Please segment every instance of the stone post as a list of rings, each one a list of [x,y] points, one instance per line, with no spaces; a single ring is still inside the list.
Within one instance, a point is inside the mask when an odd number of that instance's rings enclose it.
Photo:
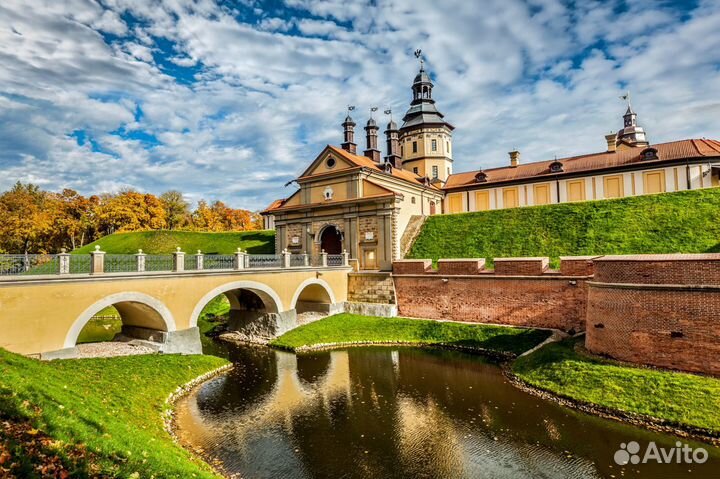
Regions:
[[[95,250],[90,253],[91,257],[90,270],[90,274],[102,274],[104,271],[104,258],[105,252],[100,251],[100,246],[96,244]]]
[[[63,274],[70,274],[70,256],[63,247],[60,254],[58,254],[58,263],[59,269],[58,273],[62,275]]]
[[[196,257],[196,269],[199,270],[203,270],[204,268],[204,256],[201,251],[202,250],[197,250]]]
[[[343,255],[343,260],[342,265],[345,266],[349,266],[349,260],[350,254],[345,250],[343,250],[342,257]]]
[[[146,255],[147,254],[143,253],[142,249],[138,249],[138,253],[135,254],[136,260],[136,268],[137,272],[145,272],[146,268]]]
[[[237,270],[241,270],[246,268],[246,257],[247,255],[239,246],[235,254],[234,263],[234,269]]]
[[[305,267],[309,266],[309,256],[306,251],[302,253],[302,263]]]
[[[283,250],[282,255],[282,267],[285,268],[289,268],[291,264],[291,257],[292,253],[288,252],[287,250]]]
[[[323,267],[327,267],[328,265],[328,253],[326,253],[324,249],[322,251],[321,249],[320,258],[321,262],[320,266]]]
[[[173,272],[180,272],[184,271],[184,259],[185,253],[181,251],[181,247],[177,247],[176,252],[173,253]]]

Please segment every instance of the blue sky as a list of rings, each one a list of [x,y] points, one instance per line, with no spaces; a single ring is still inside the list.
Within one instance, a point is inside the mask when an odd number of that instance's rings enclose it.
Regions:
[[[156,193],[179,188],[190,201],[220,199],[233,206],[258,209],[293,190],[282,185],[302,171],[326,143],[340,144],[345,106],[356,105],[355,120],[363,124],[371,106],[392,110],[399,119],[410,101],[410,83],[418,68],[412,51],[422,48],[435,83],[434,95],[440,109],[454,126],[455,172],[508,164],[507,151],[517,148],[526,162],[604,150],[604,135],[620,127],[625,106],[618,96],[630,89],[639,120],[653,143],[689,138],[720,138],[720,1],[692,2],[511,0],[318,1],[110,0],[3,0],[0,11],[0,190],[19,180],[56,190],[69,187],[86,194],[130,188]]]

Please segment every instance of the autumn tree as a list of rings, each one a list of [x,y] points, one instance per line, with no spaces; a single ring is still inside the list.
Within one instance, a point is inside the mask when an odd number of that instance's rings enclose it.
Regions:
[[[165,210],[165,214],[167,223],[167,227],[171,230],[184,227],[190,221],[190,211],[188,202],[184,198],[182,193],[177,190],[171,190],[161,194],[159,198],[162,202]]]
[[[51,216],[47,206],[48,201],[47,194],[34,185],[17,182],[12,189],[0,195],[0,242],[5,250],[12,252],[21,252],[27,255],[32,249],[39,250],[43,247],[42,241],[48,233],[51,223]]]
[[[87,240],[91,239],[94,228],[94,223],[96,218],[98,199],[96,196],[89,198],[84,197],[74,190],[70,189],[65,189],[59,194],[52,194],[51,196],[56,204],[53,225],[53,229],[60,238],[62,238],[60,247],[65,246],[66,242],[69,242],[69,246],[73,249],[83,246]]]
[[[167,226],[165,209],[161,200],[152,194],[143,194],[133,190],[125,190],[116,195],[101,195],[98,210],[99,229],[105,234],[111,234],[117,232],[125,232],[145,230],[163,229]]]

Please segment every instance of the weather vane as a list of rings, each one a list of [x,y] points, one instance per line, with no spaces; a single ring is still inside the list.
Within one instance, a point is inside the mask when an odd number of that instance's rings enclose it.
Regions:
[[[620,96],[621,99],[627,101],[628,107],[630,107],[631,101],[631,96],[629,91],[627,91],[624,95]]]
[[[370,110],[371,114],[370,112],[370,117],[373,118],[373,113],[378,110],[378,107],[371,107]]]
[[[390,115],[390,121],[392,121],[392,110],[390,109],[385,109],[384,112],[385,115]]]
[[[355,106],[353,105],[348,105],[347,109],[349,113],[350,112],[351,112],[355,110]]]
[[[416,49],[414,53],[415,57],[419,59],[421,68],[423,67],[424,61],[422,54],[422,50],[420,49]]]

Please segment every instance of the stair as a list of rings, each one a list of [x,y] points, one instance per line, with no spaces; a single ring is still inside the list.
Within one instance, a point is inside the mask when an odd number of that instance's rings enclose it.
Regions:
[[[406,254],[409,252],[417,237],[421,231],[427,216],[421,215],[413,215],[410,219],[406,228],[401,238],[400,247],[401,258],[405,258]]]

